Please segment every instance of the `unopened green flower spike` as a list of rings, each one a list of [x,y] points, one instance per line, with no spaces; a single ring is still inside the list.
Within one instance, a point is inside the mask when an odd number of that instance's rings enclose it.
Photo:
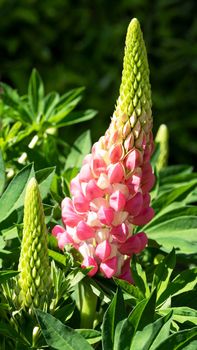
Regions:
[[[155,140],[156,143],[159,144],[160,150],[158,159],[156,165],[157,170],[159,171],[165,167],[166,167],[168,163],[169,147],[168,141],[169,139],[169,134],[167,126],[165,124],[161,124],[157,132],[157,134]]]
[[[18,269],[20,273],[18,282],[19,288],[19,302],[22,307],[32,308],[32,306],[42,308],[44,304],[47,300],[51,285],[50,272],[47,243],[47,231],[44,218],[44,213],[38,185],[36,179],[32,178],[27,185],[24,206],[24,222],[21,252]]]
[[[151,122],[152,121],[151,114],[151,88],[149,80],[149,70],[146,49],[144,42],[142,33],[139,22],[135,17],[130,23],[127,32],[125,47],[125,52],[123,65],[122,80],[120,88],[120,93],[119,98],[117,102],[116,113],[117,115],[123,114],[125,118],[133,116],[133,123],[131,119],[131,124],[134,124],[135,124],[138,117],[143,124],[143,117],[146,116],[146,122],[148,116]],[[131,125],[132,128],[135,125]]]

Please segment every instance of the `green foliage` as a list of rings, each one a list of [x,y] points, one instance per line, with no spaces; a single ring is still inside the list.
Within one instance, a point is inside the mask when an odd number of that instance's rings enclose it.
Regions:
[[[41,164],[46,166],[56,163],[58,171],[65,162],[70,146],[58,137],[58,129],[67,126],[92,119],[96,114],[94,110],[78,111],[74,111],[82,98],[83,88],[77,88],[70,91],[61,96],[55,92],[51,92],[45,96],[43,82],[38,72],[34,69],[29,80],[27,95],[20,96],[17,91],[5,84],[1,82],[1,92],[2,112],[0,116],[2,127],[0,134],[0,146],[2,151],[3,157],[6,161],[6,168],[12,167],[20,168],[21,164],[27,164],[32,161],[36,161],[36,167],[41,168]],[[2,177],[1,181],[3,187],[4,172],[2,172]],[[66,146],[62,153],[62,145]],[[0,159],[0,165],[2,162],[2,155]]]
[[[152,204],[155,211],[155,215],[151,222],[142,228],[147,232],[149,238],[160,244],[165,251],[169,252],[173,247],[177,249],[177,253],[191,254],[195,254],[196,250],[195,246],[196,242],[197,222],[196,216],[197,210],[195,204],[197,197],[196,195],[197,191],[197,173],[193,172],[191,167],[175,166],[170,166],[161,170],[159,174],[158,173],[157,183],[152,193]]]
[[[93,349],[85,339],[78,333],[72,329],[64,325],[58,320],[56,319],[52,316],[41,311],[42,310],[37,310],[36,313],[37,316],[44,336],[48,345],[50,346],[54,349],[60,350],[64,348],[66,349],[73,350],[81,350],[82,347],[85,350],[89,350]]]
[[[128,21],[133,17],[137,17],[141,23],[148,52],[151,75],[151,83],[153,92],[154,120],[155,131],[162,122],[169,126],[171,150],[170,162],[175,162],[192,164],[197,151],[196,140],[196,115],[197,105],[195,84],[196,80],[196,38],[197,32],[195,15],[196,11],[196,1],[168,0],[158,0],[153,3],[148,0],[126,0],[122,1],[102,0],[86,1],[78,0],[77,5],[73,6],[73,0],[45,0],[45,2],[28,0],[12,1],[1,0],[0,5],[1,18],[0,37],[0,48],[1,56],[0,63],[2,80],[17,86],[22,93],[26,92],[27,79],[34,65],[40,71],[46,83],[46,91],[57,90],[62,92],[75,86],[88,86],[87,92],[88,102],[83,103],[87,106],[92,106],[100,112],[100,117],[92,125],[93,139],[96,140],[106,129],[110,115],[117,97],[120,80],[120,68],[123,55],[123,44]],[[70,144],[83,130],[80,125],[78,130],[73,128],[74,137],[67,128],[64,132],[65,138]]]

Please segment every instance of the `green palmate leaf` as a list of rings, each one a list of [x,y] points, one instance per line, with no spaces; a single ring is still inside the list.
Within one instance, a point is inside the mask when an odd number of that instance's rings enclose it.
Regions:
[[[44,101],[43,102],[44,96],[44,88],[42,80],[39,74],[36,70],[37,69],[33,69],[29,82],[28,89],[28,99],[31,111],[32,119],[36,119],[37,117],[43,113]]]
[[[135,256],[133,256],[131,263],[132,276],[136,285],[139,288],[140,292],[145,296],[143,297],[147,297],[150,295],[150,291],[148,285],[147,278],[146,280],[146,275],[142,268],[142,267],[137,261]]]
[[[8,270],[6,271],[0,271],[0,283],[4,283],[5,282],[9,279],[16,276],[19,272],[17,271]]]
[[[155,348],[155,344],[162,341],[164,337],[169,335],[172,312],[169,312],[167,315],[157,320],[153,323],[151,323],[144,327],[141,331],[137,331],[134,337],[131,345],[130,350],[134,350],[138,349],[143,350],[152,350]]]
[[[184,202],[185,204],[196,203],[197,201],[197,187],[189,193],[184,200]]]
[[[55,105],[54,114],[51,115],[48,119],[49,122],[55,125],[61,122],[63,118],[65,118],[76,106],[82,98],[82,92],[84,89],[83,87],[81,88],[74,89],[63,95]]]
[[[53,316],[63,322],[65,322],[71,318],[74,312],[75,308],[75,302],[71,302],[73,303],[68,303],[59,309],[58,309],[54,312]]]
[[[30,163],[29,165],[22,169],[14,178],[9,185],[6,190],[3,194],[0,199],[0,209],[1,207],[0,216],[0,222],[1,222],[7,218],[13,211],[17,209],[22,205],[24,200],[25,188],[28,181],[34,174],[33,166]]]
[[[30,344],[26,339],[21,336],[16,331],[11,325],[6,323],[0,322],[0,334],[5,337],[8,338],[10,338],[13,339],[16,343],[17,341],[19,346],[20,344],[22,349],[22,345],[26,345],[28,349],[30,345]]]
[[[160,146],[157,142],[155,145],[155,149],[153,154],[151,158],[151,164],[153,168],[155,167],[157,162],[159,158],[160,152]]]
[[[143,294],[140,290],[139,288],[128,282],[124,280],[116,278],[114,278],[116,284],[124,291],[135,298],[139,300],[145,299]]]
[[[126,315],[125,312],[124,302],[121,290],[117,288],[117,291],[103,318],[102,337],[102,342],[103,350],[106,350],[113,349],[114,339],[116,327],[118,323],[124,319]]]
[[[195,347],[197,344],[197,327],[195,327],[191,329],[178,332],[175,333],[170,336],[159,344],[155,349],[156,350],[164,350],[168,349],[173,350],[185,350],[185,349],[189,350],[196,349],[193,347],[195,343]]]
[[[197,310],[187,307],[171,307],[173,308],[168,308],[164,310],[160,309],[159,312],[162,315],[166,315],[168,312],[173,311],[173,320],[180,323],[189,322],[193,323],[193,324],[197,325]]]
[[[155,309],[156,295],[156,291],[155,289],[148,299],[145,299],[138,303],[137,305],[127,318],[122,322],[117,330],[118,330],[118,337],[116,337],[117,341],[115,345],[115,350],[119,350],[123,349],[126,350],[130,350],[130,347],[134,336],[137,331],[141,331],[143,328],[154,320]]]
[[[101,333],[98,331],[90,329],[76,329],[76,331],[80,334],[87,340],[89,344],[94,344],[101,340]]]
[[[157,243],[161,244],[165,251],[170,251],[173,247],[178,249],[178,253],[189,254],[196,254],[196,248],[197,226],[197,216],[183,216],[181,217],[176,217],[156,225],[152,227],[146,228],[146,232],[148,235],[148,237],[157,241]]]
[[[165,222],[171,219],[184,216],[193,216],[197,215],[197,207],[195,206],[193,206],[185,205],[185,202],[176,202],[171,204],[156,214],[154,218],[148,224],[144,226],[144,230],[145,230],[150,227],[154,226],[163,222]]]
[[[59,350],[67,349],[68,350],[91,350],[93,349],[90,345],[79,333],[67,326],[66,326],[54,317],[40,310],[36,310],[36,314],[43,334],[47,344],[54,349]]]
[[[157,266],[154,272],[152,285],[152,289],[157,288],[157,298],[165,291],[168,285],[170,278],[172,272],[175,266],[176,262],[176,258],[174,248],[171,253],[165,257],[163,261]]]
[[[171,188],[168,190],[164,191],[164,193],[163,194],[160,189],[160,193],[161,193],[158,197],[153,203],[153,207],[157,213],[160,210],[175,201],[180,201],[191,192],[191,190],[195,188],[197,184],[197,178],[187,183],[186,183],[179,185],[173,189]]]
[[[55,107],[59,100],[59,94],[55,92],[50,92],[44,99],[44,108],[43,113],[45,117],[45,121],[46,120],[53,114],[54,110]]]
[[[3,160],[2,153],[0,150],[0,197],[2,193],[5,185],[6,176],[5,173],[4,161]]]
[[[80,168],[83,160],[85,156],[86,155],[90,152],[91,144],[90,132],[91,131],[87,130],[77,138],[77,139],[74,143],[71,149],[71,151],[67,158],[65,166],[65,169],[72,168],[77,167],[75,168]]]
[[[193,168],[192,166],[184,165],[171,165],[173,166],[168,166],[162,169],[161,172],[161,178],[165,180],[163,181],[168,181],[169,177],[173,177],[177,175],[184,175],[191,174],[193,170]]]
[[[57,262],[65,266],[67,266],[67,260],[66,256],[50,249],[48,249],[48,253],[51,258]]]
[[[175,296],[185,292],[189,291],[193,289],[197,282],[197,268],[195,269],[193,269],[184,271],[174,278],[173,281],[171,281],[166,290],[164,290],[158,300],[158,304],[161,304],[171,296]]]
[[[15,121],[16,119],[21,121],[24,123],[29,123],[31,119],[31,116],[24,103],[23,104],[16,90],[13,89],[6,84],[2,83],[0,83],[0,87],[1,86],[3,91],[1,95],[2,98],[6,105],[10,107],[14,113],[14,117]]]
[[[97,113],[95,110],[89,109],[89,110],[77,112],[73,112],[71,113],[59,122],[56,126],[58,128],[70,125],[77,124],[77,123],[87,121],[93,119]]]
[[[110,303],[111,301],[111,299],[105,290],[99,286],[99,285],[94,279],[90,279],[90,281],[89,282],[92,289],[93,293],[106,303]]]
[[[39,187],[42,199],[46,197],[50,189],[51,184],[53,179],[53,177],[55,173],[55,167],[49,167],[51,168],[47,168],[39,170],[36,173],[36,178],[39,184]]]

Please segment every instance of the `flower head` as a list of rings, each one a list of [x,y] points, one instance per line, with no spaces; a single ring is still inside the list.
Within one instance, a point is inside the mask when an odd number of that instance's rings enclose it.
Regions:
[[[106,277],[118,276],[131,281],[129,262],[132,256],[144,249],[147,243],[147,238],[144,232],[133,235],[135,225],[143,225],[150,221],[154,214],[153,210],[150,206],[150,197],[148,193],[154,184],[154,177],[150,163],[150,158],[153,150],[151,100],[148,65],[146,51],[138,19],[133,19],[129,26],[127,34],[120,95],[109,127],[104,135],[93,145],[91,154],[86,155],[79,173],[71,182],[71,199],[65,198],[62,203],[62,218],[65,229],[55,227],[52,232],[57,238],[61,249],[62,241],[71,244],[80,251],[84,259],[82,263],[83,267],[93,266],[89,274],[94,275],[98,270]]]

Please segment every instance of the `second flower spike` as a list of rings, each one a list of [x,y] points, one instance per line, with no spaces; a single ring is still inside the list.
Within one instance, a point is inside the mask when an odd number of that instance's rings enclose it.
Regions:
[[[28,307],[26,308],[36,307],[43,308],[44,303],[47,302],[48,293],[50,292],[51,281],[50,276],[50,270],[48,254],[47,239],[47,232],[44,217],[44,213],[42,204],[38,185],[36,179],[32,178],[29,182],[26,189],[24,208],[24,222],[22,243],[21,248],[21,252],[18,269],[20,273],[18,282],[19,286],[19,302],[22,307]]]

